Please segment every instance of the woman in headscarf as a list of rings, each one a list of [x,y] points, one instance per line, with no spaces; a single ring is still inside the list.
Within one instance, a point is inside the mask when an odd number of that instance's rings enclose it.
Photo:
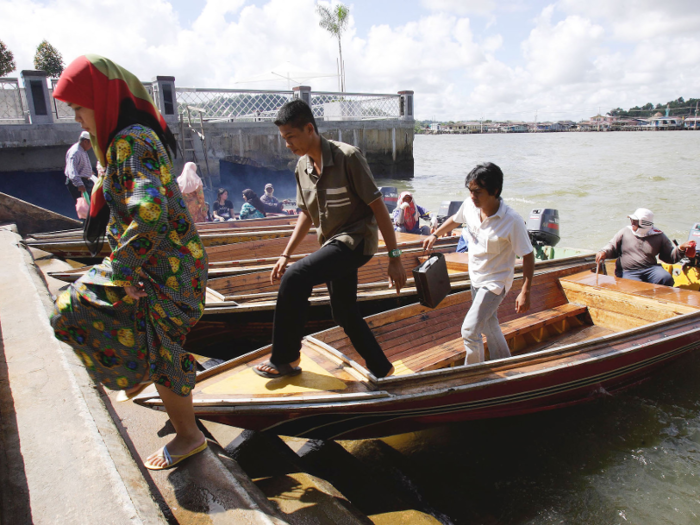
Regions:
[[[105,234],[113,252],[57,298],[51,320],[57,338],[72,346],[94,378],[110,389],[124,391],[130,398],[151,382],[155,384],[177,434],[169,443],[146,460],[145,467],[156,470],[169,468],[207,447],[205,439],[195,422],[191,393],[195,383],[195,358],[183,349],[186,335],[202,315],[207,274],[207,257],[172,172],[170,151],[176,151],[174,137],[139,80],[132,74],[106,58],[86,54],[73,61],[61,76],[52,96],[67,103],[75,112],[75,120],[89,133],[97,158],[107,170],[93,189],[89,216],[85,224],[84,237],[93,255],[101,249]]]
[[[264,218],[266,215],[264,205],[255,192],[251,189],[245,189],[242,193],[244,201],[239,216],[240,220],[249,219]]]
[[[184,167],[182,173],[177,180],[181,193],[192,218],[195,223],[205,222],[208,214],[208,207],[204,196],[202,179],[197,175],[197,167],[195,163],[191,162],[187,162]]]
[[[416,204],[415,203],[411,193],[406,191],[401,193],[398,200],[398,204],[392,214],[392,219],[395,230],[404,233],[409,233],[425,235],[429,235],[431,229],[427,226],[421,226],[419,218],[423,217],[428,218],[428,213],[426,209]]]

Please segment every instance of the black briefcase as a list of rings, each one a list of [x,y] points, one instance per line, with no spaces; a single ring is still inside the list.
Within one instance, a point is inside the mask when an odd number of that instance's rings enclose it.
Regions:
[[[443,253],[432,254],[424,263],[412,270],[416,285],[420,303],[425,306],[432,308],[436,308],[451,290],[451,287],[447,270],[446,262]]]

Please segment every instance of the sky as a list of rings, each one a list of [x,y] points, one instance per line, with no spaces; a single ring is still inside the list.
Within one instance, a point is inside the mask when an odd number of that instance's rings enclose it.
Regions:
[[[662,103],[679,98],[700,98],[700,0],[349,0],[350,22],[342,38],[348,92],[393,93],[403,90],[415,90],[415,111],[417,119],[456,120],[579,120],[620,107],[625,109],[650,102]],[[337,91],[338,41],[319,26],[313,0],[0,0],[0,38],[14,54],[18,70],[32,69],[36,46],[45,38],[62,53],[66,64],[84,52],[105,55],[146,81],[158,75],[176,76],[176,86],[254,89],[287,89],[299,80],[318,91]]]

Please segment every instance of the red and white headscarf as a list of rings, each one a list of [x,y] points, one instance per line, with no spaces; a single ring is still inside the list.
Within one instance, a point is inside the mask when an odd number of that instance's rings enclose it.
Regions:
[[[418,223],[419,219],[419,215],[413,198],[411,193],[406,191],[401,193],[398,200],[398,205],[401,206],[404,202],[405,196],[410,196],[411,200],[408,207],[403,210],[404,218],[404,225],[407,231],[412,231]]]
[[[78,57],[63,71],[53,93],[53,97],[59,100],[94,110],[96,130],[89,136],[98,161],[106,168],[105,154],[115,135],[124,128],[134,124],[139,124],[153,129],[163,144],[169,148],[171,153],[176,154],[176,142],[174,136],[145,88],[135,75],[108,59],[101,56],[91,54]],[[93,255],[100,251],[109,218],[109,210],[103,194],[101,177],[93,189],[90,206],[90,212],[84,228],[84,239]]]

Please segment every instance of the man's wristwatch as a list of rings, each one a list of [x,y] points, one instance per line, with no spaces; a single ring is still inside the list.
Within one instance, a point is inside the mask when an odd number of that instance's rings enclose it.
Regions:
[[[388,256],[391,258],[396,258],[400,257],[402,253],[400,249],[396,248],[396,249],[391,250],[388,252]]]

